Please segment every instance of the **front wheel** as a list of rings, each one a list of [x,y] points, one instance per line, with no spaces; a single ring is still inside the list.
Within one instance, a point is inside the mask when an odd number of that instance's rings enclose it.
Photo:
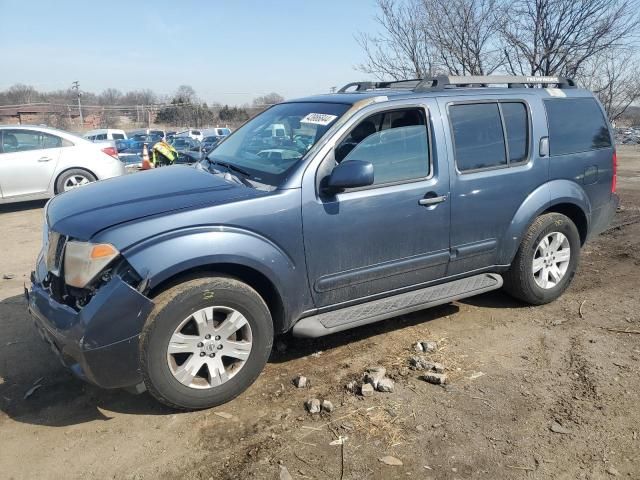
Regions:
[[[504,288],[511,295],[530,304],[539,305],[551,302],[559,297],[569,286],[578,266],[581,245],[579,233],[574,223],[567,216],[557,213],[550,213],[539,216],[531,225],[522,241],[511,267],[504,276]]]
[[[161,293],[155,300],[156,305],[143,330],[140,342],[140,361],[145,384],[150,393],[159,401],[173,408],[186,409],[199,409],[211,407],[225,403],[237,396],[252,384],[262,370],[268,359],[273,341],[273,325],[269,309],[258,293],[247,285],[235,279],[224,277],[193,279]]]

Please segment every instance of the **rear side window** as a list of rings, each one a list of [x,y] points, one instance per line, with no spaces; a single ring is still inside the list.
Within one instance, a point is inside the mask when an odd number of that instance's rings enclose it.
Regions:
[[[124,139],[124,135],[120,133],[113,133],[112,136],[113,139],[116,140],[120,140]]]
[[[545,100],[549,131],[550,155],[560,155],[583,152],[604,148],[611,147],[612,145],[607,123],[596,101],[592,98],[574,98],[570,99],[561,99]]]
[[[455,151],[455,156],[457,167],[461,172],[507,165],[504,136],[498,103],[477,103],[475,104],[463,104],[451,105],[449,112],[453,132]]]

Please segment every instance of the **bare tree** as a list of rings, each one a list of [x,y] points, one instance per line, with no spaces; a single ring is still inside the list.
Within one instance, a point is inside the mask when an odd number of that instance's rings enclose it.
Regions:
[[[115,105],[119,104],[123,96],[122,92],[116,89],[112,88],[108,88],[103,91],[100,95],[98,99],[99,103],[103,105]]]
[[[492,73],[503,64],[503,55],[497,43],[497,35],[500,29],[504,7],[498,0],[423,0],[424,16],[425,21],[422,27],[426,36],[437,53],[437,58],[442,70],[457,75],[487,75]]]
[[[578,77],[580,84],[591,90],[596,94],[603,105],[610,120],[614,121],[623,115],[633,103],[640,99],[640,60],[633,50],[629,48],[608,51],[591,59]]]
[[[189,104],[197,102],[197,98],[195,90],[191,86],[187,85],[182,85],[178,87],[175,93],[173,103],[182,103]]]
[[[434,75],[434,57],[431,44],[425,33],[424,22],[425,18],[422,0],[404,0],[400,2],[393,0],[376,0],[379,12],[375,19],[382,28],[382,34],[374,36],[362,32],[356,39],[363,49],[366,57],[365,63],[358,65],[357,69],[365,73],[374,75],[379,78],[391,78],[397,80],[412,78],[425,78]]]
[[[9,87],[5,94],[6,100],[9,104],[25,104],[32,103],[38,100],[39,95],[33,86],[21,84],[16,84]]]
[[[275,92],[271,93],[257,97],[252,102],[253,106],[259,106],[257,107],[267,106],[275,104],[280,103],[284,101],[284,97],[279,94]]]
[[[503,17],[501,32],[507,70],[514,74],[533,75],[562,75],[573,77],[577,75],[585,64],[594,57],[614,48],[626,45],[638,34],[638,0],[516,0],[511,6],[507,15]]]

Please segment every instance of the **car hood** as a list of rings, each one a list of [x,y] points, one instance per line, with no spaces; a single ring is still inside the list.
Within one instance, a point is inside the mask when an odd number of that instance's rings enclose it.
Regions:
[[[47,209],[47,221],[50,229],[79,240],[88,240],[100,231],[118,224],[146,217],[184,209],[202,207],[231,202],[262,195],[266,192],[228,182],[220,177],[192,167],[182,166],[172,166],[123,176],[98,182],[78,188],[60,195],[51,200]]]

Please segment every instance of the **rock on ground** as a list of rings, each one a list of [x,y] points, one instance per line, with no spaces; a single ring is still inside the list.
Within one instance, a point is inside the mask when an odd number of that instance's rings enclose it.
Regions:
[[[437,342],[433,341],[423,341],[419,343],[421,343],[423,351],[426,353],[431,353],[437,351],[438,347]]]
[[[321,406],[322,410],[328,413],[331,413],[334,409],[334,407],[331,401],[327,400],[323,400]]]
[[[447,380],[447,375],[443,373],[428,372],[421,376],[420,378],[426,382],[438,385],[442,385],[446,384]]]
[[[444,373],[445,369],[444,365],[437,362],[433,362],[417,356],[413,356],[409,362],[412,369],[419,370],[423,370],[434,371],[437,373]]]
[[[386,373],[386,368],[381,366],[377,366],[375,367],[371,367],[367,369],[364,378],[365,383],[369,383],[376,389],[379,382],[385,377]]]
[[[307,378],[304,376],[300,375],[296,377],[293,382],[296,387],[299,388],[305,388],[307,384]]]
[[[372,385],[368,383],[365,383],[361,385],[361,395],[364,397],[369,397],[373,395],[374,391],[374,389]]]
[[[305,405],[308,411],[313,414],[318,413],[321,411],[321,404],[319,399],[314,398],[307,400],[307,401]]]
[[[395,457],[391,456],[385,456],[381,458],[379,458],[379,461],[387,465],[394,466],[402,466],[403,462],[399,459]]]
[[[388,378],[383,378],[378,382],[377,386],[377,390],[381,392],[393,392],[394,390],[394,381]]]

